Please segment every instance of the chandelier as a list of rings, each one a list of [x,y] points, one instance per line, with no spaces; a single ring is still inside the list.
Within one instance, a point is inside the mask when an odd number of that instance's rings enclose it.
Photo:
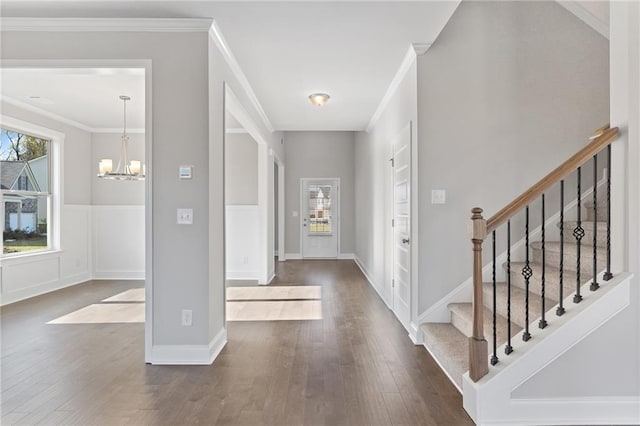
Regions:
[[[124,118],[123,133],[121,137],[121,148],[120,157],[115,172],[113,169],[113,163],[112,159],[102,159],[99,163],[99,172],[97,176],[104,179],[119,180],[145,180],[145,165],[137,160],[128,161],[128,149],[129,137],[126,132],[126,102],[132,99],[128,96],[122,94],[119,98],[123,101],[124,111]]]

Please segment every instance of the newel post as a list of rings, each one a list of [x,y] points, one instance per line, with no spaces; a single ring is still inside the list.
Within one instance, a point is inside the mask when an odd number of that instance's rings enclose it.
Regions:
[[[476,382],[488,373],[488,343],[484,336],[483,325],[483,312],[484,308],[483,301],[482,252],[482,245],[487,233],[486,221],[482,215],[483,210],[477,207],[472,209],[472,217],[471,239],[473,246],[473,325],[472,335],[469,339],[469,372],[471,380]]]

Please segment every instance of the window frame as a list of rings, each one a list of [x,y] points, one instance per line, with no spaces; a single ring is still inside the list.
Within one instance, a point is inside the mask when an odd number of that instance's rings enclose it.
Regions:
[[[61,200],[63,200],[62,184],[63,180],[63,149],[65,134],[46,127],[5,115],[0,115],[0,127],[3,129],[48,140],[49,144],[48,162],[49,172],[49,185],[48,192],[38,191],[6,190],[0,190],[0,202],[3,206],[0,219],[4,225],[5,217],[5,194],[12,194],[36,197],[47,197],[47,247],[40,250],[4,254],[4,239],[0,239],[0,259],[12,259],[30,256],[46,254],[60,250],[60,224]]]

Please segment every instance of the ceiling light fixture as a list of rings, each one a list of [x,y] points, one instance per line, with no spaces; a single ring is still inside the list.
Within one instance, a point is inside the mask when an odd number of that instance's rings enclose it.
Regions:
[[[128,96],[122,94],[119,98],[123,101],[124,109],[124,120],[123,133],[121,137],[121,147],[120,158],[114,172],[112,159],[102,159],[99,163],[99,172],[97,176],[104,179],[119,180],[145,180],[145,165],[136,160],[128,161],[128,147],[129,137],[126,132],[126,102],[132,99]]]
[[[322,106],[326,104],[330,98],[331,97],[327,94],[323,93],[316,93],[309,95],[309,99],[313,105],[318,106]]]

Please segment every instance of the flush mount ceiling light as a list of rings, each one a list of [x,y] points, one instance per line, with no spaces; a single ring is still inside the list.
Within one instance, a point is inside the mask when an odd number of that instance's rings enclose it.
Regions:
[[[309,94],[309,99],[313,105],[317,106],[321,106],[325,105],[328,101],[330,97],[328,94],[322,93],[315,93],[310,95]]]
[[[128,147],[129,137],[126,132],[126,102],[132,99],[128,96],[122,94],[119,98],[123,101],[124,107],[124,118],[123,133],[121,137],[121,147],[120,158],[115,171],[113,171],[113,163],[112,159],[102,159],[99,163],[99,172],[97,176],[104,179],[119,180],[145,180],[145,166],[139,161],[133,160],[129,163],[128,156]]]

